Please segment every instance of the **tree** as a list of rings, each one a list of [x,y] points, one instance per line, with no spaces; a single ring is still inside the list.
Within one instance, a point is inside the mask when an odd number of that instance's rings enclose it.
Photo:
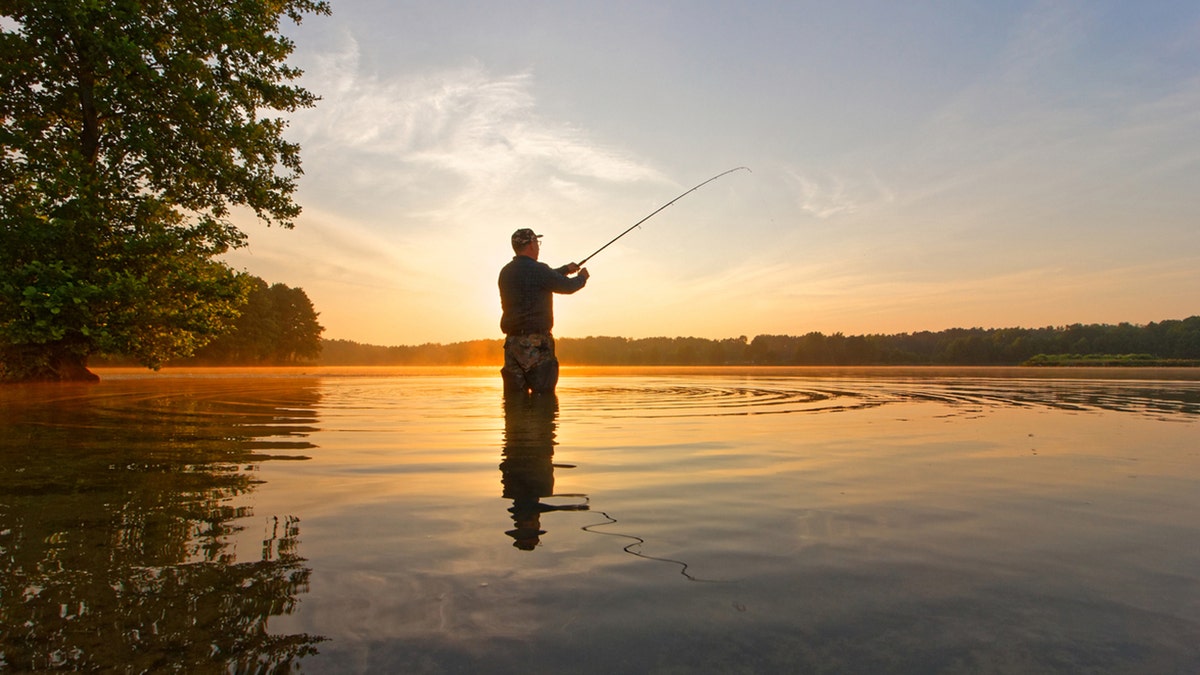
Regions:
[[[323,328],[318,322],[318,314],[306,293],[301,288],[293,288],[277,283],[270,288],[275,308],[278,313],[279,330],[274,357],[275,361],[284,363],[317,358],[321,350],[320,338]]]
[[[148,367],[190,353],[226,330],[250,289],[217,255],[245,244],[245,235],[230,222],[231,209],[245,206],[269,225],[291,227],[301,208],[292,200],[300,167],[299,146],[284,139],[285,120],[269,115],[314,105],[316,96],[292,83],[301,72],[284,64],[295,45],[278,31],[284,15],[298,24],[305,13],[328,14],[324,0],[216,0],[200,3],[177,0],[0,0],[0,271],[0,379],[95,379],[86,366],[89,355],[99,352],[132,356]]]
[[[318,314],[304,290],[278,283],[269,286],[262,278],[249,276],[247,281],[251,289],[232,330],[199,350],[194,360],[199,363],[248,365],[283,364],[315,359],[320,356],[322,348],[321,335],[324,329],[318,322]]]

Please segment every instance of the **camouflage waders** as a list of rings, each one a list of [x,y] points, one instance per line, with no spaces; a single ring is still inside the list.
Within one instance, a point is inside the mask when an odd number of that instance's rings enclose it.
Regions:
[[[501,371],[505,393],[519,392],[554,393],[559,374],[559,364],[555,355],[553,338],[548,332],[522,335],[513,335],[506,338],[504,346],[505,362]]]

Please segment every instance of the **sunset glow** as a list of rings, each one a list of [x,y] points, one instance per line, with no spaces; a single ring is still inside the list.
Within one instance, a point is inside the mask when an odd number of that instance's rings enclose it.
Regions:
[[[1193,3],[739,3],[427,3],[348,0],[288,31],[298,46],[291,62],[306,71],[302,83],[323,100],[292,118],[288,137],[302,144],[305,170],[297,200],[305,209],[293,231],[270,229],[243,217],[251,245],[226,257],[235,268],[306,290],[329,337],[388,345],[498,338],[497,270],[511,257],[509,234],[525,226],[545,235],[541,259],[555,266],[581,259],[679,193],[727,168],[749,166],[682,199],[587,263],[593,278],[582,292],[556,302],[556,335],[687,336],[714,338],[756,334],[887,333],[965,328],[1160,321],[1200,314],[1200,189],[1200,7]]]

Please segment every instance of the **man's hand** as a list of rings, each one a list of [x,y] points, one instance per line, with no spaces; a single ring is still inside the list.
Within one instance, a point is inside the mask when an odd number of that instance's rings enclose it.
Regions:
[[[591,276],[586,268],[578,268],[578,276],[586,280]]]
[[[577,272],[581,269],[577,263],[571,262],[566,265],[566,274],[573,274]]]

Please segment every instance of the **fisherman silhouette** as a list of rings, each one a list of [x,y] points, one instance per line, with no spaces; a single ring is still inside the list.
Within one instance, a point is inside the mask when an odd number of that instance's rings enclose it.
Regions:
[[[558,400],[555,394],[531,394],[517,392],[506,394],[504,401],[505,419],[504,447],[500,466],[503,497],[513,501],[509,509],[514,527],[505,533],[513,539],[513,547],[527,551],[535,549],[546,532],[541,525],[541,514],[551,511],[579,511],[588,509],[587,504],[573,504],[559,505],[545,503],[541,499],[554,496],[554,468],[553,459],[557,424]]]

